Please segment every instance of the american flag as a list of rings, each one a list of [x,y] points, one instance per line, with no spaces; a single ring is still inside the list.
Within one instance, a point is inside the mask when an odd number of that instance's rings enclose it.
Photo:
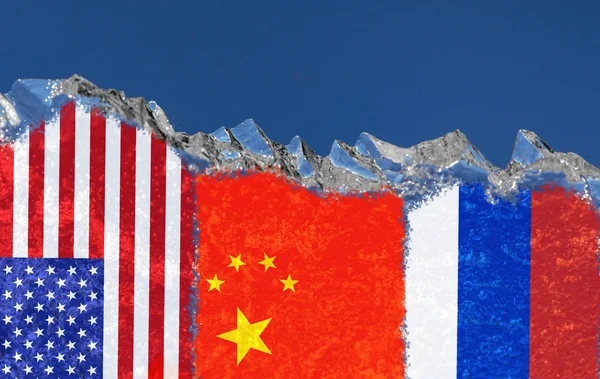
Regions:
[[[192,174],[178,152],[145,130],[133,126],[115,117],[106,117],[97,109],[78,99],[65,104],[56,116],[27,131],[17,140],[0,146],[0,263],[0,291],[7,296],[0,297],[1,324],[0,370],[17,377],[68,377],[71,371],[78,377],[131,378],[145,377],[162,378],[191,377],[191,324],[190,307],[194,245]],[[69,324],[69,316],[75,317],[74,324]],[[72,300],[68,297],[72,290],[76,294]],[[35,335],[38,327],[43,334]]]
[[[2,352],[0,360],[0,373],[14,377],[46,377],[50,376],[63,377],[74,375],[78,377],[100,377],[102,373],[102,330],[99,326],[103,325],[103,259],[45,259],[1,258],[0,263],[1,268],[0,281],[2,287],[0,340]]]

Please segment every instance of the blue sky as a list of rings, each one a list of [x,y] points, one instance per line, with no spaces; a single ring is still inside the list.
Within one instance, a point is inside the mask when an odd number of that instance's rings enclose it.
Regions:
[[[17,78],[66,78],[77,72],[101,87],[122,89],[129,96],[141,96],[160,103],[176,129],[190,133],[211,132],[221,126],[232,127],[252,117],[272,139],[286,144],[295,135],[301,135],[318,154],[327,155],[334,138],[353,144],[362,130],[400,146],[409,146],[460,128],[491,162],[503,168],[508,162],[518,129],[535,130],[554,150],[575,152],[600,167],[600,1],[513,1],[221,1],[47,1],[22,0],[2,2],[2,28],[4,36],[0,44],[0,92],[7,92]]]

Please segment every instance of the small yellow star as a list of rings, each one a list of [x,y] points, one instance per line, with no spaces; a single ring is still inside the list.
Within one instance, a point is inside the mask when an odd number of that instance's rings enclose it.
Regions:
[[[224,283],[224,281],[218,279],[217,274],[215,274],[213,278],[214,279],[206,279],[207,282],[211,284],[210,285],[209,291],[215,289],[220,292],[221,292],[220,287],[220,285]]]
[[[276,268],[276,267],[273,263],[273,262],[276,257],[277,256],[269,257],[265,254],[264,255],[264,260],[258,263],[265,266],[265,272],[271,267]]]
[[[218,335],[217,337],[237,344],[237,365],[239,365],[241,361],[246,355],[251,348],[268,354],[272,354],[268,347],[264,343],[260,336],[271,320],[271,318],[260,321],[253,324],[250,324],[246,317],[238,307],[237,310],[237,329]]]
[[[231,259],[231,263],[226,267],[234,267],[237,273],[238,271],[239,273],[239,267],[247,264],[241,260],[241,254],[238,255],[238,256],[234,258],[234,257],[230,255],[229,258]]]
[[[290,274],[289,273],[287,279],[284,280],[280,279],[280,280],[284,285],[283,291],[286,291],[284,290],[289,289],[295,292],[294,284],[295,285],[298,281],[299,280],[294,280],[292,279]]]

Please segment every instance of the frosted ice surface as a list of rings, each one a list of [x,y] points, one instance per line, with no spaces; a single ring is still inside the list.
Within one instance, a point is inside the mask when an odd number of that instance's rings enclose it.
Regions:
[[[315,187],[320,191],[363,191],[378,190],[383,185],[392,187],[410,203],[450,185],[458,183],[473,182],[482,184],[489,193],[506,197],[521,188],[534,188],[552,183],[580,192],[600,203],[600,170],[576,154],[555,152],[532,131],[520,130],[517,135],[510,164],[504,169],[493,166],[462,132],[456,130],[436,139],[405,148],[380,140],[368,133],[361,133],[353,147],[339,141],[334,141],[329,156],[323,157],[317,156],[300,137],[296,136],[285,146],[269,139],[261,128],[250,118],[232,129],[222,127],[209,134],[200,132],[192,136],[174,130],[163,110],[154,102],[148,102],[140,98],[127,98],[122,91],[101,89],[78,75],[64,80],[18,80],[5,96],[0,95],[0,127],[3,141],[13,140],[29,125],[54,116],[62,103],[73,98],[84,99],[87,104],[97,105],[108,114],[115,114],[141,127],[154,132],[191,157],[197,157],[199,166],[213,170],[255,168],[265,170],[273,167],[306,187]]]

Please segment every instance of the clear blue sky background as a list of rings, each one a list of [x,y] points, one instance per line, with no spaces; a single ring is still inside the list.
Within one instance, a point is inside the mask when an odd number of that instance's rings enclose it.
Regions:
[[[558,151],[573,151],[600,167],[600,2],[596,1],[308,1],[235,1],[228,0],[172,1],[54,1],[18,0],[2,2],[2,37],[0,41],[0,92],[7,92],[17,78],[66,78],[77,72],[101,87],[122,89],[129,96],[140,96],[159,102],[176,128],[189,133],[211,132],[221,126],[232,127],[252,117],[272,139],[286,144],[295,134],[301,135],[321,156],[328,153],[334,138],[353,144],[362,130],[400,146],[409,146],[460,128],[494,165],[507,165],[518,128],[533,130]]]

